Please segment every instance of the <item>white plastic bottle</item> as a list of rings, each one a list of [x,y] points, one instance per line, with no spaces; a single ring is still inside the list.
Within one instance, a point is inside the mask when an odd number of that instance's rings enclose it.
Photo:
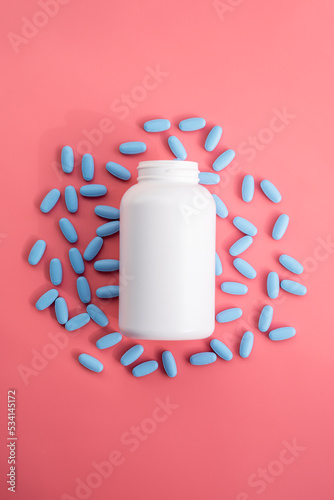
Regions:
[[[212,196],[206,188],[198,184],[198,164],[194,162],[174,160],[165,161],[148,161],[140,162],[138,168],[138,183],[130,188],[123,196],[120,208],[120,269],[119,324],[120,331],[129,337],[139,339],[174,340],[185,340],[205,338],[213,334],[215,323],[215,241],[216,219],[215,203]]]

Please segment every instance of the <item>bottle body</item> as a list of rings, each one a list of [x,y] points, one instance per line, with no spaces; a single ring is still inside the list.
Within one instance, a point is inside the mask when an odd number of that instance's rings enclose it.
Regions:
[[[175,340],[188,340],[208,337],[213,333],[215,322],[215,233],[216,218],[215,204],[212,196],[204,187],[198,184],[198,169],[196,163],[180,161],[159,161],[155,162],[141,162],[138,168],[139,173],[138,184],[130,188],[122,198],[120,210],[120,282],[119,305],[119,326],[122,333],[129,337],[140,339]]]

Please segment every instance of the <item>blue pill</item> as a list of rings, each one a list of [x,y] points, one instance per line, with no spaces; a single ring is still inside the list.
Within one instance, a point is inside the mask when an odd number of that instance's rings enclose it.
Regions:
[[[196,366],[207,365],[212,363],[216,361],[217,357],[217,355],[213,352],[202,352],[192,355],[190,358],[190,362],[191,364]]]
[[[86,310],[92,320],[100,326],[104,327],[108,325],[109,321],[107,317],[103,311],[100,308],[93,304],[89,304],[86,308]]]
[[[137,344],[125,352],[121,358],[120,361],[123,366],[127,366],[131,364],[135,361],[141,356],[144,351],[143,345]]]
[[[241,317],[243,313],[241,309],[237,307],[233,308],[230,308],[222,311],[216,315],[216,318],[217,322],[222,323],[232,322],[232,321],[236,320]]]
[[[103,244],[103,239],[100,237],[96,237],[91,240],[91,241],[87,246],[84,252],[83,256],[86,261],[90,261],[94,259],[101,249]]]
[[[53,258],[50,262],[49,272],[50,276],[51,283],[56,286],[61,284],[62,280],[62,274],[63,276],[62,270],[62,266],[61,261],[57,258]]]
[[[38,311],[39,310],[43,310],[50,306],[56,299],[59,295],[58,290],[54,289],[50,289],[41,296],[37,301],[35,305]]]
[[[181,160],[185,160],[187,158],[187,154],[185,149],[183,145],[180,140],[176,137],[171,135],[168,139],[168,144],[171,150],[175,157]]]
[[[64,236],[70,243],[74,243],[77,242],[78,238],[76,231],[72,223],[66,218],[63,218],[59,220],[59,225],[62,232]]]
[[[109,173],[115,177],[120,179],[123,180],[128,180],[132,177],[130,171],[123,166],[115,162],[110,161],[106,164],[106,168]]]
[[[242,197],[243,201],[248,202],[252,201],[254,194],[255,185],[253,176],[249,175],[246,175],[243,180],[242,187]]]
[[[121,333],[117,332],[113,332],[104,336],[97,340],[96,345],[97,349],[105,349],[113,346],[117,344],[122,340],[122,336]]]
[[[212,166],[214,171],[221,171],[231,163],[235,156],[235,152],[231,149],[229,149],[221,154],[214,162]]]
[[[205,149],[210,152],[214,150],[218,144],[221,138],[223,130],[220,126],[214,126],[210,131],[206,139],[205,144]]]
[[[293,337],[296,333],[296,332],[295,328],[291,327],[282,327],[272,330],[269,334],[269,338],[274,341],[276,341],[285,340]]]
[[[272,321],[273,315],[273,310],[272,306],[268,305],[265,305],[261,311],[258,323],[258,329],[262,332],[267,332],[270,327]]]
[[[282,280],[280,284],[281,288],[287,292],[295,295],[302,296],[306,294],[307,292],[307,288],[303,285],[302,284],[292,280]]]
[[[103,218],[110,219],[119,219],[120,215],[120,210],[116,208],[110,206],[102,205],[97,205],[94,210],[95,214]]]
[[[119,146],[119,150],[122,154],[126,154],[130,155],[144,153],[146,150],[146,145],[144,142],[136,141],[133,141],[129,142],[123,143]]]
[[[87,184],[89,185],[85,185],[80,188],[80,194],[85,197],[98,197],[103,196],[107,193],[107,189],[106,186],[98,184]]]
[[[109,286],[104,286],[97,289],[96,292],[97,297],[102,298],[113,298],[118,296],[119,294],[119,286],[113,285],[107,285]]]
[[[250,236],[254,236],[257,234],[257,230],[256,226],[251,223],[251,222],[244,218],[238,216],[233,219],[233,223],[235,227],[245,234]]]
[[[94,175],[94,160],[91,154],[87,153],[83,155],[81,164],[82,170],[82,175],[85,181],[90,181],[93,179]]]
[[[215,353],[221,358],[227,361],[231,361],[233,357],[233,353],[231,351],[224,343],[217,339],[212,339],[210,343],[210,346]]]
[[[296,274],[300,274],[304,271],[302,264],[292,257],[288,255],[284,254],[283,254],[279,256],[279,261],[283,267],[284,267],[291,272]]]
[[[171,124],[169,120],[165,119],[154,119],[152,120],[146,121],[144,124],[144,130],[147,132],[160,132],[168,130],[171,126]]]
[[[53,207],[55,206],[59,199],[60,195],[60,191],[57,189],[51,189],[47,194],[42,201],[40,206],[40,210],[44,213],[46,213],[50,212]]]
[[[234,295],[245,295],[248,291],[248,287],[244,284],[237,282],[225,282],[221,284],[221,290],[226,293]]]
[[[215,256],[215,274],[216,276],[220,276],[222,274],[223,270],[222,266],[221,261],[216,251]]]
[[[73,171],[74,165],[74,156],[72,148],[69,146],[65,146],[62,148],[61,155],[61,162],[62,168],[65,173],[70,173]]]
[[[270,299],[275,299],[278,297],[280,284],[279,283],[279,277],[277,273],[275,272],[271,272],[268,274],[267,281],[267,293]]]
[[[281,201],[282,197],[280,193],[276,187],[268,180],[263,180],[260,184],[261,188],[263,192],[267,197],[268,199],[274,203],[278,203]]]
[[[77,278],[77,290],[79,298],[84,304],[89,303],[91,299],[91,293],[89,284],[86,278],[82,276],[81,276]]]
[[[247,235],[243,237],[238,240],[230,247],[229,252],[231,256],[236,256],[240,254],[250,247],[249,246],[253,243],[253,239],[252,237]]]
[[[120,226],[120,222],[118,221],[113,221],[104,224],[100,226],[96,229],[96,232],[97,236],[103,237],[111,235],[119,231]]]
[[[224,203],[216,194],[212,194],[213,197],[216,205],[216,214],[221,218],[226,218],[228,215],[228,210]]]
[[[241,274],[249,279],[253,279],[255,278],[257,274],[254,268],[246,261],[240,258],[236,258],[233,262],[234,267],[238,270]]]
[[[136,377],[140,377],[145,376],[152,373],[158,369],[158,365],[157,361],[153,360],[152,360],[144,362],[138,365],[132,369],[132,374]]]
[[[62,297],[58,297],[55,302],[55,310],[56,318],[59,324],[64,325],[68,320],[68,309],[67,304],[64,298]]]
[[[81,328],[86,325],[90,320],[90,315],[86,313],[82,313],[75,316],[68,320],[65,324],[65,329],[68,331],[74,331]]]
[[[164,351],[162,354],[162,361],[164,369],[166,373],[169,377],[174,378],[177,374],[177,368],[175,360],[173,354],[169,351]]]
[[[239,355],[243,358],[247,358],[250,354],[252,350],[254,341],[254,334],[250,331],[246,331],[242,337],[239,349]]]
[[[105,259],[101,260],[95,261],[94,265],[94,269],[101,272],[110,272],[114,271],[119,270],[119,260],[113,259]]]
[[[81,274],[83,273],[85,269],[85,265],[82,256],[80,252],[77,248],[74,247],[69,250],[69,257],[71,265],[73,269],[77,274]]]
[[[282,238],[286,231],[289,223],[289,216],[285,214],[281,214],[276,221],[272,231],[272,238],[276,240],[280,240]]]
[[[200,172],[199,175],[199,184],[206,185],[214,185],[219,183],[220,181],[220,176],[217,174],[209,172]]]
[[[29,264],[34,265],[38,264],[42,257],[45,251],[46,247],[46,242],[43,240],[37,240],[35,244],[33,246],[29,254],[28,260]]]
[[[77,193],[74,187],[72,186],[66,186],[65,189],[65,202],[67,209],[70,213],[74,213],[77,212],[78,208],[78,198]]]
[[[179,129],[182,131],[194,131],[199,130],[205,127],[206,123],[205,118],[195,117],[194,118],[190,118],[180,121],[179,125]]]
[[[86,368],[94,372],[99,373],[103,370],[104,366],[103,365],[99,360],[92,356],[85,353],[83,353],[79,355],[78,359],[81,364]]]

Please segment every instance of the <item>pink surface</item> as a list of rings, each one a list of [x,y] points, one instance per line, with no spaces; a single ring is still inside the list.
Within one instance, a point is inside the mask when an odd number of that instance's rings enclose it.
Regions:
[[[334,495],[333,469],[333,378],[332,285],[334,261],[332,116],[333,88],[333,2],[248,1],[90,2],[49,2],[48,15],[39,15],[41,2],[23,2],[8,3],[1,18],[2,92],[2,163],[0,247],[2,291],[1,300],[2,361],[0,423],[0,499],[12,498],[7,490],[7,389],[17,390],[17,475],[16,496],[17,500],[127,499],[294,500],[332,499]],[[114,348],[99,353],[94,344],[101,335],[117,329],[117,299],[104,307],[110,318],[110,326],[103,329],[91,324],[74,334],[65,334],[51,311],[37,312],[33,303],[49,286],[47,269],[50,258],[58,256],[64,261],[65,275],[60,290],[69,302],[71,315],[81,310],[76,294],[75,277],[68,265],[67,252],[70,245],[63,239],[57,226],[58,217],[67,216],[63,198],[49,215],[42,215],[37,207],[48,189],[59,187],[63,194],[66,184],[81,185],[80,155],[88,150],[95,156],[96,182],[108,184],[108,195],[100,202],[117,206],[127,184],[108,175],[104,165],[109,160],[123,162],[134,174],[138,159],[120,157],[117,145],[126,140],[147,140],[148,150],[145,159],[173,158],[166,145],[168,133],[148,136],[140,127],[147,118],[168,117],[189,153],[188,159],[199,161],[202,170],[210,170],[213,159],[227,147],[237,150],[236,160],[221,173],[221,185],[210,190],[223,198],[230,211],[228,220],[217,220],[218,248],[225,272],[217,281],[217,311],[235,305],[244,308],[244,318],[229,325],[217,325],[214,336],[222,340],[235,352],[232,362],[219,361],[207,367],[192,367],[187,360],[192,353],[208,349],[209,341],[146,343],[143,359],[160,359],[162,349],[172,349],[180,369],[176,379],[166,377],[161,369],[145,379],[136,379],[118,362],[121,355],[133,342],[127,339]],[[260,310],[266,302],[265,279],[268,270],[277,270],[281,277],[288,276],[277,262],[279,253],[289,253],[304,263],[305,273],[300,280],[309,288],[306,297],[289,296],[283,291],[274,303],[274,326],[291,325],[298,331],[294,339],[276,344],[255,328]],[[239,234],[230,222],[235,215],[245,216],[258,226],[259,234],[245,256],[258,270],[259,279],[249,284],[249,295],[236,299],[219,291],[221,281],[240,279],[226,250]],[[79,232],[79,248],[83,250],[101,222],[93,213],[95,201],[79,198],[79,212],[70,217]],[[204,116],[209,126],[203,131],[187,134],[176,130],[179,119],[190,116]],[[75,361],[80,351],[96,355],[106,365],[101,375],[88,372]],[[223,139],[214,154],[205,153],[203,146],[207,130],[216,123],[224,127]],[[47,252],[36,269],[27,264],[28,249],[37,237],[47,240]],[[63,175],[59,166],[61,146],[71,144],[77,156],[73,175]],[[257,187],[261,178],[269,178],[280,190],[284,198],[280,205],[271,204]],[[248,172],[255,176],[257,188],[253,202],[247,206],[240,197],[242,177]],[[282,241],[274,242],[270,236],[273,221],[281,213],[288,213],[291,223]],[[254,330],[255,344],[249,360],[240,359],[237,346],[245,329]],[[118,280],[94,273],[91,265],[86,274],[93,288]],[[100,257],[118,257],[118,236],[108,238]],[[28,27],[27,20],[32,20],[41,27]],[[97,464],[108,461],[99,473]]]

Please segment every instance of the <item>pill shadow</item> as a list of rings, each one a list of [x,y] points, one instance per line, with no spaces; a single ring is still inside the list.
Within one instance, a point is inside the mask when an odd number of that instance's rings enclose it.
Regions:
[[[242,200],[242,189],[243,179],[246,174],[242,173],[241,175],[238,175],[233,183],[233,190],[238,199],[240,198],[242,202],[245,206],[245,210],[248,203],[247,203]],[[236,215],[233,215],[233,219],[235,216]]]
[[[260,289],[265,295],[267,299],[268,301],[269,299],[267,292],[267,279],[268,275],[272,270],[271,268],[271,270],[267,268],[265,270],[261,270],[259,274],[258,278],[260,282]]]
[[[281,213],[277,213],[274,215],[275,214],[271,214],[265,222],[264,230],[266,234],[268,234],[272,239],[272,232],[276,221],[280,214]]]

